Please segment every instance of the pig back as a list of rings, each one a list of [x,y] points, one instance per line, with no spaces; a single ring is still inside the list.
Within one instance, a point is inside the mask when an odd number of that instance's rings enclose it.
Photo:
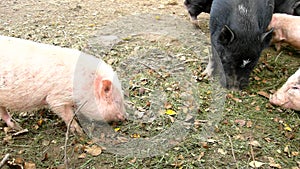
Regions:
[[[34,108],[38,108],[47,105],[47,98],[51,96],[53,107],[72,102],[72,84],[74,68],[80,52],[75,50],[58,47],[15,38],[0,36],[0,102],[0,106],[8,108],[13,110],[24,111],[30,110]]]

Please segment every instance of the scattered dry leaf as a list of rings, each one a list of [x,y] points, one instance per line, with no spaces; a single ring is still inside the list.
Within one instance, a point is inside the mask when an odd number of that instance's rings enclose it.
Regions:
[[[233,95],[229,93],[228,95],[227,93],[227,98],[229,98],[235,101],[236,102],[240,102],[238,103],[242,102],[242,100],[233,96]]]
[[[245,136],[240,134],[239,134],[232,137],[236,140],[246,140]]]
[[[207,139],[208,144],[209,143],[213,143],[217,142],[217,140],[211,139]]]
[[[130,137],[133,138],[140,138],[140,134],[134,133],[135,134],[131,134]]]
[[[254,168],[258,168],[265,164],[266,163],[264,163],[257,161],[251,161],[249,164],[250,166]]]
[[[272,139],[267,137],[265,138],[264,138],[269,144],[272,140]]]
[[[284,124],[284,130],[291,132],[292,130],[290,126],[289,128],[289,125],[285,123]]]
[[[41,159],[41,161],[45,161],[48,160],[48,153],[45,153],[43,159]]]
[[[206,149],[210,148],[209,147],[207,142],[201,142],[202,147]]]
[[[175,115],[178,114],[174,111],[170,109],[168,109],[165,113],[165,114],[170,115]]]
[[[24,153],[26,151],[23,149],[19,151],[18,150],[17,154],[20,155]]]
[[[289,152],[289,145],[287,145],[286,147],[285,145],[284,152]]]
[[[128,162],[128,163],[133,164],[135,163],[137,158],[135,156],[133,159]]]
[[[50,143],[50,141],[48,140],[43,140],[42,143],[43,146],[48,146]]]
[[[31,162],[25,162],[24,169],[36,169],[36,167],[35,163]]]
[[[252,126],[252,121],[247,121],[246,126],[247,128],[251,128]]]
[[[4,127],[3,129],[5,134],[7,134],[12,131],[12,128],[8,127]]]
[[[165,109],[171,109],[172,108],[172,104],[168,102],[167,101],[164,105]]]
[[[260,111],[260,106],[256,106],[255,109],[256,111]]]
[[[43,126],[42,125],[44,121],[45,120],[41,119],[37,121],[37,125],[39,126]]]
[[[298,156],[299,154],[299,152],[296,152],[294,151],[290,153],[294,156]]]
[[[177,0],[167,0],[169,1],[165,4],[170,5],[178,5],[178,4]]]
[[[245,122],[247,121],[238,119],[234,121],[236,122],[235,123],[239,125],[239,126],[243,126],[247,123]]]
[[[13,141],[12,138],[12,136],[10,135],[6,135],[3,139],[3,144],[5,144]]]
[[[86,153],[83,153],[79,155],[78,158],[79,159],[85,159],[87,155]]]
[[[217,152],[223,155],[226,155],[227,153],[228,152],[222,149],[218,149]]]
[[[201,159],[205,154],[204,152],[200,152],[199,156],[198,156],[197,160],[200,161]]]
[[[281,165],[276,163],[274,159],[272,157],[268,157],[270,167],[272,167],[276,168],[281,169]]]
[[[86,152],[91,155],[95,157],[96,156],[100,155],[102,152],[102,148],[96,145],[94,145],[90,147],[86,147],[85,152]]]
[[[254,76],[254,78],[256,81],[260,81],[262,79],[260,77],[256,76]]]
[[[120,130],[120,128],[118,127],[113,129],[115,130],[115,132],[121,131]]]
[[[249,144],[255,147],[261,147],[260,143],[258,141],[254,140],[252,141],[250,141]]]
[[[229,123],[227,119],[226,119],[222,122],[224,125],[228,125]]]
[[[15,158],[13,161],[15,162],[13,163],[22,164],[24,163],[24,159],[19,157]]]
[[[263,91],[259,91],[258,93],[257,91],[257,94],[264,97],[268,99],[270,98],[270,94],[266,93],[268,92]]]

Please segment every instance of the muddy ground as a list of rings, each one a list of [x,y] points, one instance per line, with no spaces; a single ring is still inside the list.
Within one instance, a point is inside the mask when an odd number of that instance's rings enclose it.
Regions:
[[[166,94],[167,100],[163,102],[161,115],[151,122],[130,119],[123,124],[112,124],[114,131],[130,138],[128,142],[137,140],[142,138],[146,140],[159,135],[161,139],[166,138],[169,143],[156,144],[149,148],[161,150],[149,152],[157,153],[149,157],[141,156],[128,147],[128,153],[125,148],[111,151],[94,143],[94,140],[86,136],[70,135],[67,146],[67,153],[70,168],[254,168],[253,160],[259,168],[300,168],[299,141],[300,137],[299,128],[300,123],[298,112],[283,109],[270,105],[265,95],[270,94],[280,87],[292,73],[296,71],[300,64],[299,53],[289,47],[283,48],[282,52],[277,52],[270,48],[263,52],[261,58],[252,75],[249,87],[240,92],[226,92],[222,113],[217,113],[218,123],[214,126],[213,131],[209,137],[203,137],[203,129],[209,125],[211,109],[214,99],[213,95],[214,89],[209,80],[202,78],[200,74],[205,69],[207,55],[209,55],[209,45],[208,14],[202,14],[199,18],[199,29],[191,25],[186,11],[181,1],[171,0],[156,1],[152,0],[145,1],[121,0],[90,1],[78,0],[52,0],[48,1],[26,0],[8,0],[0,2],[0,34],[31,40],[44,43],[83,50],[102,58],[112,65],[124,80],[131,71],[140,70],[130,83],[123,86],[127,89],[126,99],[141,112],[148,112],[153,96],[148,92],[158,88]],[[29,132],[15,136],[6,132],[5,124],[0,120],[0,161],[8,152],[10,156],[8,163],[4,168],[11,168],[26,164],[26,168],[64,168],[64,147],[66,127],[64,122],[46,109],[44,110],[18,114],[12,113],[14,118],[23,128],[27,128]],[[149,60],[149,65],[135,67],[128,56],[132,56],[141,61],[143,56],[148,56],[147,51],[154,58],[160,56],[170,56],[184,67],[188,67],[196,90],[197,103],[195,119],[189,129],[179,130],[173,133],[167,133],[176,123],[176,119],[180,119],[180,113],[184,111],[181,100],[177,98],[181,91],[178,86],[178,79],[170,77],[168,66],[169,60],[160,60],[157,65],[166,66],[168,71],[155,69]],[[151,20],[157,20],[164,25],[172,25],[170,17],[180,21],[176,28],[184,29],[188,32],[185,37],[164,37],[160,35],[148,33],[136,36],[129,36],[125,33],[122,40],[108,50],[99,49],[94,45],[88,43],[94,38],[99,38],[99,30],[103,31],[105,26],[117,25],[121,22],[119,30],[137,30],[129,19],[126,25],[123,18],[129,15],[145,16],[146,20],[140,28],[147,27]],[[194,44],[188,44],[179,40],[191,39]],[[121,63],[127,63],[126,71],[121,67]],[[158,149],[162,145],[171,146],[164,149]],[[188,135],[180,135],[187,131]],[[147,22],[147,16],[152,19]],[[140,146],[135,151],[144,148]],[[118,32],[112,28],[113,33]]]

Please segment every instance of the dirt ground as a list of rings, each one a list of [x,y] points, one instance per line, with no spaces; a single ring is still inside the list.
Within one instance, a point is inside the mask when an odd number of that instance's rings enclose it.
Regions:
[[[153,57],[166,54],[154,52],[153,46],[157,49],[162,49],[170,55],[174,55],[175,59],[184,62],[184,66],[189,68],[197,86],[197,92],[201,106],[197,107],[196,119],[189,134],[182,136],[185,140],[175,140],[179,133],[174,133],[170,140],[177,143],[160,154],[142,158],[137,156],[113,153],[94,143],[92,139],[86,136],[70,135],[67,147],[67,153],[70,168],[255,168],[253,163],[259,168],[300,168],[300,149],[299,116],[298,112],[283,109],[270,105],[265,95],[273,92],[281,86],[291,74],[297,70],[300,65],[299,53],[288,47],[284,48],[281,52],[277,52],[270,48],[263,52],[259,63],[252,74],[249,88],[239,92],[227,92],[220,119],[220,123],[215,125],[213,130],[215,134],[204,140],[201,136],[201,129],[207,123],[212,101],[211,94],[214,90],[207,79],[203,79],[200,75],[206,66],[205,58],[201,58],[191,50],[194,46],[190,44],[190,48],[177,43],[176,39],[159,39],[155,36],[148,36],[126,37],[112,49],[103,53],[96,49],[91,50],[88,42],[103,29],[106,25],[110,26],[112,22],[117,24],[121,17],[132,15],[144,15],[153,14],[156,20],[164,21],[163,16],[175,17],[186,22],[186,26],[181,24],[179,28],[186,27],[188,31],[200,37],[202,46],[197,48],[201,56],[208,50],[209,45],[208,14],[200,14],[199,19],[199,29],[192,26],[182,1],[172,0],[164,0],[160,1],[148,0],[137,1],[129,0],[51,0],[47,1],[33,0],[8,0],[0,2],[0,35],[11,36],[59,46],[84,50],[101,57],[117,69],[124,58],[135,52],[138,47],[148,51],[153,51]],[[28,168],[64,168],[64,147],[66,127],[63,121],[47,110],[38,111],[18,114],[12,113],[15,120],[19,122],[23,128],[27,128],[29,132],[15,136],[11,133],[6,133],[6,128],[4,122],[0,120],[0,162],[8,152],[10,156],[8,163],[4,168],[21,168],[18,166],[24,165]],[[181,111],[180,102],[177,98],[178,89],[176,79],[169,78],[168,74],[161,74],[151,67],[143,66],[147,72],[132,80],[136,86],[129,86],[131,92],[127,94],[127,98],[135,107],[147,109],[147,97],[151,95],[146,92],[164,85],[168,99],[163,106],[163,109]],[[151,123],[128,121],[124,124],[112,124],[114,130],[128,136],[133,139],[145,138],[146,139],[165,134],[163,129],[171,127],[179,116],[171,111],[166,111],[165,116]],[[136,29],[133,23],[124,26],[124,30]],[[126,76],[127,71],[118,70],[121,77]],[[163,76],[165,80],[157,80],[157,76]],[[161,61],[161,65],[169,62]],[[143,56],[143,52],[138,54]],[[137,68],[133,66],[129,68]]]

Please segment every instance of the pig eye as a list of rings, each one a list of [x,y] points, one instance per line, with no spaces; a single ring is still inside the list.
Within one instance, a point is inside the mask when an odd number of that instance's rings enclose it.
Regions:
[[[243,62],[241,66],[239,67],[243,68],[252,61],[249,60],[251,59],[246,59],[248,60],[243,60]]]
[[[295,90],[300,89],[298,87],[294,86],[291,88]]]

